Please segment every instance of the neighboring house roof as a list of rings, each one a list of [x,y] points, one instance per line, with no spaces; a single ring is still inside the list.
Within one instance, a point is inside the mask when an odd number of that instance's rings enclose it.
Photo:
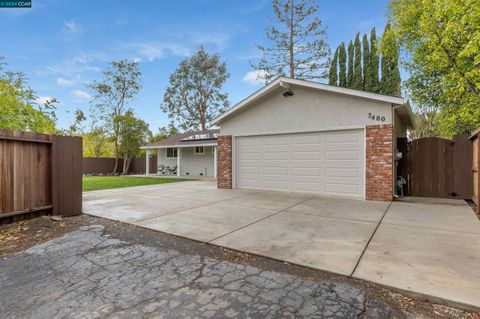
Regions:
[[[308,81],[289,78],[284,77],[280,77],[238,103],[230,109],[217,117],[212,121],[212,125],[216,125],[233,116],[242,109],[251,103],[257,100],[280,87],[287,89],[292,85],[300,86],[338,94],[342,94],[388,103],[395,107],[403,121],[412,129],[414,126],[413,115],[407,100],[401,97],[390,96],[357,90],[342,87],[334,86]]]
[[[211,146],[217,145],[217,136],[220,130],[216,129],[210,129],[212,130],[207,130],[191,131],[170,137],[166,139],[151,143],[145,145],[141,147],[142,149],[153,148],[182,147],[197,146]]]

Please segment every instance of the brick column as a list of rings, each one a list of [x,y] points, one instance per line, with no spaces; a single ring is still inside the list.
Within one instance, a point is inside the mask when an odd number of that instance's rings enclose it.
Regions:
[[[232,136],[228,135],[229,136],[218,136],[217,143],[218,143],[217,163],[217,187],[223,189],[232,189]]]
[[[389,201],[393,200],[393,125],[390,124],[386,125],[372,125],[366,127],[366,199],[370,200]]]

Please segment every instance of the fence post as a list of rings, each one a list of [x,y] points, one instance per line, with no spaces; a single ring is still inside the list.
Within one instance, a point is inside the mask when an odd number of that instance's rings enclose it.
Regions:
[[[473,179],[473,193],[472,200],[476,203],[477,207],[480,207],[480,129],[475,130],[469,138],[473,144],[473,163],[472,167]]]
[[[74,216],[82,213],[82,137],[60,136],[53,135],[52,138],[52,191],[53,215]]]

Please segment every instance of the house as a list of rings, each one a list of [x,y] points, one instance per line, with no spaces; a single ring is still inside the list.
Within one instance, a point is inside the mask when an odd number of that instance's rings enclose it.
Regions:
[[[356,90],[282,77],[265,86],[213,120],[212,124],[221,128],[218,137],[218,175],[217,182],[219,188],[249,188],[253,189],[307,192],[337,196],[357,197],[369,200],[393,200],[396,184],[396,162],[401,155],[396,152],[396,138],[406,137],[407,129],[414,129],[413,117],[409,104],[401,97],[388,96]]]
[[[172,175],[182,177],[216,177],[216,156],[217,136],[220,130],[205,130],[201,131],[191,131],[174,136],[167,139],[145,145],[141,148],[146,150],[147,155],[146,166],[146,171],[150,172],[149,163],[149,159],[152,152],[157,152],[157,175]]]

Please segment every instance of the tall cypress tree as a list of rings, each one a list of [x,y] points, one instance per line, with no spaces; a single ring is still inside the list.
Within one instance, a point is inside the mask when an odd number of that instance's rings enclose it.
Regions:
[[[353,70],[354,60],[353,62],[354,54],[354,49],[352,41],[350,41],[348,47],[348,63],[347,76],[347,80],[346,87],[351,88],[352,88],[353,84],[353,78],[354,78],[353,74]]]
[[[381,69],[382,73],[381,78],[381,93],[387,95],[400,95],[401,91],[400,84],[401,82],[399,68],[398,66],[399,52],[398,44],[396,40],[393,32],[390,27],[388,23],[382,36],[381,51]]]
[[[329,85],[338,86],[337,63],[338,65],[338,47],[334,54],[333,60],[332,60],[329,72]]]
[[[353,79],[352,88],[357,89],[362,89],[362,76],[361,55],[361,51],[360,36],[358,32],[355,39],[354,50],[354,60]]]
[[[379,77],[379,56],[378,45],[376,36],[376,32],[375,28],[372,28],[370,38],[370,55],[371,55],[370,59],[372,78],[372,87],[371,92],[378,93],[380,92]]]
[[[373,75],[372,73],[371,58],[369,45],[368,38],[367,34],[364,34],[363,39],[362,45],[363,47],[363,56],[362,54],[363,60],[363,90],[368,92],[372,92],[372,79]]]
[[[347,83],[346,77],[346,51],[345,44],[342,42],[338,48],[339,54],[339,86],[342,87],[346,87]]]

